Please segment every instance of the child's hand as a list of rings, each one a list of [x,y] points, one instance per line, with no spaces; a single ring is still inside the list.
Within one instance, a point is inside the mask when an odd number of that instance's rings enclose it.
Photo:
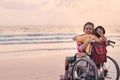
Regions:
[[[75,41],[77,37],[78,36],[74,36],[73,39]]]
[[[105,35],[103,33],[103,29],[102,31],[99,27],[97,30],[97,32],[100,36]]]
[[[95,42],[95,39],[94,39],[90,37],[86,40],[88,40],[88,42]]]

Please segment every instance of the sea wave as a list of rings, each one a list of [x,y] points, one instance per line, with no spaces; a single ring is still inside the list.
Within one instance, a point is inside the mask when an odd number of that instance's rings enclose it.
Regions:
[[[73,42],[72,37],[78,34],[74,33],[30,33],[28,34],[0,34],[0,45],[9,45],[24,44],[42,44],[57,43],[68,43]],[[116,36],[107,36],[107,38],[113,38],[119,41],[120,40],[120,36],[118,35],[114,35]]]

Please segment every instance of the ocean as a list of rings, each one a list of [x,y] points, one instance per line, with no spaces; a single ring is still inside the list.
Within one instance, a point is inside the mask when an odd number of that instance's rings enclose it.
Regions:
[[[71,44],[76,44],[75,41],[72,40],[72,37],[77,35],[79,34],[83,34],[83,30],[81,26],[77,25],[64,25],[60,26],[62,25],[55,26],[57,25],[51,26],[36,26],[30,25],[32,26],[1,26],[0,29],[0,45],[1,47],[5,45],[7,46],[7,45],[12,47],[14,45],[25,45],[38,44],[44,47],[40,48],[41,47],[33,49],[36,50],[50,50],[48,51],[53,50],[65,50],[76,49],[76,47],[74,46],[69,46],[70,45],[69,44],[73,43]],[[106,37],[109,39],[111,39],[117,43],[116,46],[119,46],[120,44],[120,39],[119,30],[120,30],[117,26],[115,27],[106,29]],[[61,47],[59,47],[53,46],[48,48],[48,47],[43,46],[44,45],[53,45],[55,44],[59,44],[57,45]],[[31,48],[30,50],[28,49],[24,49],[24,51],[31,51]],[[64,47],[64,45],[68,45],[68,46],[66,47]],[[1,52],[5,52],[7,51],[3,51]],[[20,51],[18,50],[17,50],[18,52]],[[105,28],[107,28],[106,26]]]

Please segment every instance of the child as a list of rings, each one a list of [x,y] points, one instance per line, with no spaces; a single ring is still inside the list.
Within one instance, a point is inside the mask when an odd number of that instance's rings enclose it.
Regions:
[[[106,46],[108,43],[107,44],[107,39],[104,35],[105,33],[105,29],[101,26],[99,26],[95,28],[95,33],[94,34],[99,38],[100,38],[101,41],[106,41]],[[104,76],[100,69],[100,65],[103,65],[99,63],[97,64],[96,65],[98,69],[98,72],[100,77],[99,78],[100,80],[104,80],[104,77],[102,76]],[[104,57],[101,58],[104,59]]]

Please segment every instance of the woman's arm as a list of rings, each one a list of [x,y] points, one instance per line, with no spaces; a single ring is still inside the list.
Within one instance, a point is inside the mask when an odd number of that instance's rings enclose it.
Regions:
[[[85,41],[81,47],[83,51],[87,49],[86,48],[90,42],[92,38],[90,36],[89,38],[85,40]]]

